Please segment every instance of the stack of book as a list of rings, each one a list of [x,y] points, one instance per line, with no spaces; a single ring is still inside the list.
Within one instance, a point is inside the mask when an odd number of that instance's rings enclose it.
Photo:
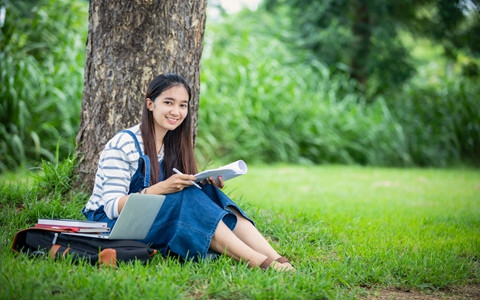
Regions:
[[[93,233],[98,233],[107,232],[111,231],[106,222],[98,222],[82,220],[60,219],[48,219],[40,218],[34,227],[39,228],[62,230],[74,232]]]

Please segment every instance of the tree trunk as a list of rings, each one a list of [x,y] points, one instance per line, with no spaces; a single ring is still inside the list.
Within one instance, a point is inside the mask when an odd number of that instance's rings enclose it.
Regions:
[[[359,0],[354,2],[354,17],[352,26],[353,42],[352,49],[353,47],[353,52],[350,65],[352,78],[356,79],[359,83],[363,90],[365,91],[369,75],[369,70],[367,66],[369,62],[370,49],[371,43],[371,30],[369,6],[369,0]]]
[[[118,131],[139,123],[147,85],[155,76],[165,72],[177,73],[185,78],[192,88],[193,125],[194,137],[196,136],[198,103],[200,80],[200,60],[202,51],[206,14],[206,0],[179,1],[173,0],[90,0],[89,17],[89,30],[88,34],[81,121],[77,138],[77,157],[80,163],[77,172],[86,188],[92,189],[99,156],[107,141]]]

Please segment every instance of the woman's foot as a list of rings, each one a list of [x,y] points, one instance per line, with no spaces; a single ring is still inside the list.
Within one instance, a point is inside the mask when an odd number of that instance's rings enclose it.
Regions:
[[[277,258],[275,261],[281,265],[283,270],[288,271],[296,271],[296,270],[291,263],[286,257],[280,256],[282,257]]]
[[[296,270],[290,262],[289,260],[282,256],[276,259],[269,258],[265,259],[265,260],[259,267],[265,270],[269,268],[272,268],[279,271],[291,271],[295,272]]]

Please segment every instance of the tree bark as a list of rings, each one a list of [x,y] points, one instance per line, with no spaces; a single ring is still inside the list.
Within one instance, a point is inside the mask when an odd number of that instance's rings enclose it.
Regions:
[[[107,141],[119,130],[132,126],[140,122],[141,112],[147,85],[157,75],[167,72],[177,73],[185,78],[192,88],[193,128],[194,137],[196,136],[198,104],[200,81],[200,64],[206,15],[206,0],[179,1],[175,0],[90,0],[89,17],[89,30],[88,34],[81,121],[77,138],[77,158],[79,162],[77,172],[86,188],[92,189],[99,156]]]
[[[350,65],[352,78],[356,79],[364,91],[366,88],[369,75],[369,71],[367,66],[369,62],[370,49],[371,43],[371,30],[369,6],[369,0],[358,0],[353,2],[355,11],[352,26],[353,42],[352,49],[353,47],[353,52]]]

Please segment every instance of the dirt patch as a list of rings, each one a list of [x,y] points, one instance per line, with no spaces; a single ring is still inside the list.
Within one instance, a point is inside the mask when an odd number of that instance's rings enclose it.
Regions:
[[[449,300],[472,299],[480,299],[480,286],[462,286],[460,287],[452,288],[448,290],[442,291],[429,292],[413,291],[405,291],[390,289],[381,289],[374,291],[372,291],[370,295],[365,298],[367,300],[393,300],[391,299],[400,300],[427,300],[442,299]]]

